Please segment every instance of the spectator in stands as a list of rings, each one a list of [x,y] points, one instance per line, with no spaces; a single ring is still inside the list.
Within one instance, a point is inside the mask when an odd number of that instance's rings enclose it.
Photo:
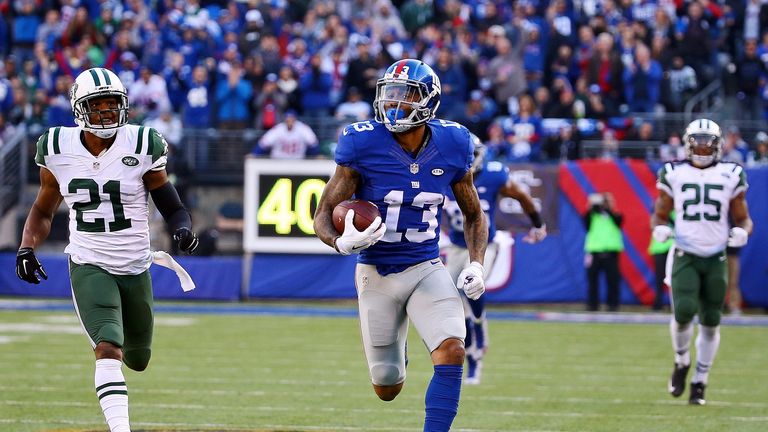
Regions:
[[[56,78],[54,91],[48,102],[47,116],[48,126],[51,127],[59,126],[70,127],[76,126],[72,113],[70,97],[70,89],[74,79],[69,75],[60,75]]]
[[[110,2],[101,3],[99,16],[95,19],[94,24],[96,31],[99,36],[96,40],[102,45],[107,45],[106,42],[112,40],[112,36],[117,32],[119,25],[119,21],[116,17],[113,9],[114,5]],[[48,22],[48,18],[46,15],[46,22]]]
[[[543,149],[545,159],[549,161],[559,161],[576,160],[581,158],[582,147],[580,134],[576,125],[566,122],[559,127],[557,134],[551,135],[546,138]]]
[[[540,30],[538,26],[534,24],[529,24],[525,46],[523,48],[522,59],[525,71],[528,91],[533,92],[541,86],[544,78],[542,71],[544,70],[546,50],[542,45]]]
[[[12,3],[15,14],[12,25],[13,45],[12,51],[18,61],[23,63],[25,60],[33,58],[33,49],[38,28],[41,22],[36,9],[36,4],[34,0],[15,0]]]
[[[348,70],[348,63],[344,56],[344,50],[341,46],[333,49],[330,56],[323,58],[321,65],[321,70],[330,74],[332,84],[330,94],[331,105],[336,106],[343,102],[344,96],[344,83]]]
[[[249,82],[243,78],[243,70],[241,65],[237,63],[233,63],[229,71],[226,75],[226,79],[218,83],[216,90],[217,116],[220,128],[225,129],[243,129],[248,126],[249,112],[249,107],[251,99],[253,95],[253,89]]]
[[[638,43],[634,52],[634,61],[626,66],[623,74],[624,92],[627,103],[631,112],[655,112],[660,99],[661,82],[663,77],[662,70],[659,64],[650,57],[650,51],[647,46]]]
[[[283,121],[284,114],[288,107],[288,99],[285,94],[280,91],[277,84],[278,78],[275,73],[268,74],[260,92],[259,92],[254,100],[254,110],[256,114],[255,127],[262,130],[268,130]]]
[[[588,209],[584,217],[584,221],[587,233],[584,248],[588,282],[587,311],[597,311],[600,303],[599,288],[599,280],[601,272],[605,274],[607,289],[607,301],[608,311],[614,312],[619,310],[621,274],[619,268],[619,255],[624,250],[624,246],[621,229],[623,216],[616,211],[615,201],[611,193],[593,193],[588,196]]]
[[[544,107],[544,111],[542,113],[542,117],[549,118],[555,118],[572,119],[576,118],[574,109],[575,97],[574,91],[565,78],[560,77],[556,79],[552,86],[557,93],[556,94],[557,99]]]
[[[414,36],[418,30],[432,20],[433,16],[433,6],[431,1],[425,0],[408,0],[401,8],[400,15],[402,19],[404,27],[410,34],[412,36]]]
[[[495,112],[495,106],[487,106],[494,104],[491,100],[485,96],[482,90],[477,89],[471,92],[469,100],[466,104],[462,113],[458,117],[458,121],[482,140],[485,140],[489,137],[487,131]]]
[[[538,160],[539,156],[541,152],[540,139],[542,133],[541,128],[541,118],[538,114],[532,97],[528,95],[524,95],[520,97],[518,114],[506,119],[502,125],[507,133],[511,146],[511,152],[508,156],[507,162],[529,162]]]
[[[247,56],[258,53],[262,34],[264,30],[264,22],[262,14],[258,9],[250,9],[245,14],[245,25],[239,40],[239,51]]]
[[[194,155],[195,165],[199,168],[206,168],[208,161],[208,143],[205,131],[212,126],[213,118],[213,95],[207,67],[202,65],[194,67],[182,107],[182,123],[185,129],[185,150]]]
[[[319,145],[317,137],[309,126],[297,119],[297,113],[292,110],[286,111],[285,121],[277,125],[265,133],[259,141],[257,146],[252,150],[252,154],[257,155],[269,154],[272,159],[302,159],[308,156],[313,156],[319,154]]]
[[[377,66],[374,59],[370,53],[370,41],[366,40],[359,40],[356,45],[356,56],[350,61],[345,83],[345,88],[356,87],[361,91],[363,100],[369,103],[373,102],[375,96],[376,84],[379,74]]]
[[[598,35],[594,53],[589,63],[588,78],[589,83],[599,85],[605,103],[610,111],[615,111],[623,99],[623,89],[622,85],[623,69],[623,65],[618,54],[614,49],[614,40],[610,33],[605,32]]]
[[[35,41],[44,43],[47,51],[52,51],[63,32],[65,27],[61,20],[59,11],[55,9],[51,9],[46,12],[44,21],[38,28]]]
[[[704,16],[704,11],[702,5],[696,1],[691,1],[687,7],[687,14],[676,21],[675,38],[681,52],[685,59],[685,63],[693,67],[697,75],[704,84],[708,84],[714,77],[714,74],[711,63],[713,44],[712,32],[713,25]]]
[[[761,131],[755,135],[755,149],[749,152],[747,160],[747,167],[765,166],[768,165],[768,133]]]
[[[183,131],[183,127],[179,116],[172,112],[169,107],[159,109],[159,114],[157,117],[149,119],[143,123],[145,126],[153,128],[159,132],[173,148],[177,152],[181,142]]]
[[[495,46],[497,54],[490,62],[488,66],[488,76],[491,81],[495,100],[502,112],[509,113],[509,107],[510,99],[518,97],[526,91],[527,87],[525,79],[525,71],[522,66],[521,52],[523,41],[518,42],[514,47],[511,41],[505,36],[495,33]]]
[[[686,151],[682,143],[681,137],[677,131],[673,131],[668,137],[665,143],[661,143],[659,150],[659,157],[662,162],[682,161],[686,159]]]
[[[747,143],[742,138],[740,130],[737,125],[731,125],[726,130],[723,145],[723,152],[721,158],[722,161],[727,162],[734,162],[743,165],[746,159],[749,147]]]
[[[355,86],[347,90],[347,100],[342,103],[336,108],[335,117],[338,120],[346,123],[362,121],[369,118],[371,114],[371,105],[363,101],[361,93]]]
[[[640,121],[639,125],[632,127],[626,134],[623,140],[630,141],[655,142],[659,141],[655,134],[653,123],[650,121]]]
[[[329,114],[331,106],[330,93],[332,86],[332,78],[330,74],[322,71],[320,67],[322,60],[319,54],[313,54],[310,59],[310,69],[301,76],[299,82],[302,98],[302,106],[304,115],[312,117],[320,117]]]
[[[745,41],[743,56],[736,60],[734,73],[737,85],[737,99],[739,103],[739,118],[745,120],[759,120],[764,119],[763,108],[763,103],[761,91],[765,86],[767,81],[766,76],[768,72],[764,63],[757,55],[757,41],[753,39]]]
[[[666,84],[665,88],[667,89],[664,99],[666,103],[667,110],[673,112],[682,112],[686,101],[690,99],[696,91],[698,87],[697,77],[695,71],[692,67],[685,64],[683,57],[679,55],[675,55],[672,59],[672,63],[669,70],[665,72]]]
[[[436,63],[434,63],[434,70],[440,79],[442,92],[440,97],[441,103],[440,112],[441,117],[446,119],[457,120],[463,112],[467,98],[467,83],[465,75],[461,68],[456,62],[451,48],[444,47],[439,50]]]
[[[287,96],[288,108],[298,111],[301,107],[299,84],[291,68],[287,66],[283,66],[279,70],[277,85],[281,92]]]
[[[92,19],[89,18],[88,11],[84,6],[80,6],[76,10],[74,17],[70,20],[61,36],[61,43],[65,46],[74,46],[80,43],[83,37],[88,37],[93,41],[107,42],[98,33]]]
[[[607,127],[602,133],[601,148],[599,158],[605,160],[614,160],[619,158],[619,141],[616,136],[616,131]]]
[[[181,112],[186,96],[187,91],[189,90],[188,83],[191,79],[192,68],[184,64],[184,56],[180,53],[170,53],[167,64],[163,69],[161,75],[165,82],[169,100],[171,107],[174,112]]]
[[[131,116],[137,121],[141,122],[145,119],[157,117],[159,112],[170,111],[171,107],[165,80],[162,76],[155,74],[146,66],[143,66],[140,70],[139,78],[128,87],[128,93],[130,97]]]

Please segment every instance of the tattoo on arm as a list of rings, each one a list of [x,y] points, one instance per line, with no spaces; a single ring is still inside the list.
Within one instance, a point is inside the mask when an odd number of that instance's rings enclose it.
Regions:
[[[314,217],[314,229],[318,238],[326,244],[333,247],[334,238],[339,235],[334,226],[332,220],[332,214],[336,205],[345,200],[351,198],[357,189],[360,183],[360,174],[352,168],[337,166],[336,171],[325,187],[317,207]]]
[[[470,257],[470,261],[476,261],[482,264],[484,257],[488,241],[488,232],[487,219],[481,207],[476,189],[473,183],[473,178],[470,171],[461,180],[452,186],[453,192],[457,202],[464,216],[464,226],[465,238]]]

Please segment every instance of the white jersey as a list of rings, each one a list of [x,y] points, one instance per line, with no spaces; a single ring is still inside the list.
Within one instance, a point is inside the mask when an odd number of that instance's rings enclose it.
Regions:
[[[113,274],[132,275],[145,271],[151,263],[148,217],[148,200],[147,189],[141,177],[150,170],[161,170],[165,168],[167,157],[167,142],[155,129],[127,124],[118,130],[114,144],[98,156],[91,155],[81,140],[82,129],[78,127],[58,127],[49,129],[37,142],[36,163],[50,171],[58,181],[60,192],[69,208],[69,243],[65,250],[76,264],[94,264]]]
[[[318,139],[310,127],[300,121],[296,121],[290,131],[284,122],[275,126],[264,134],[260,141],[261,148],[270,149],[270,157],[274,159],[302,159],[306,156],[307,150],[318,146]]]
[[[740,193],[747,190],[746,175],[742,167],[734,163],[720,162],[706,168],[698,168],[686,162],[679,163],[667,163],[659,171],[657,188],[664,191],[673,198],[676,215],[674,225],[676,248],[698,256],[707,257],[725,250],[729,235],[729,213],[730,201]]]

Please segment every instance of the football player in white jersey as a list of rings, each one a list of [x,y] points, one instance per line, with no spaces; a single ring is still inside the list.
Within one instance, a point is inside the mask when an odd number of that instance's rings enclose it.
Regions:
[[[183,206],[175,189],[169,182],[165,168],[168,143],[155,129],[126,124],[129,106],[125,87],[113,72],[102,68],[93,68],[80,73],[71,89],[71,104],[78,127],[53,127],[38,139],[35,162],[40,166],[40,190],[26,220],[16,263],[17,276],[27,282],[37,284],[48,276],[33,252],[48,236],[55,211],[64,199],[69,209],[69,243],[64,252],[69,253],[71,286],[75,310],[95,352],[95,389],[110,432],[130,432],[127,389],[121,365],[143,372],[150,359],[153,328],[153,301],[151,280],[148,269],[152,261],[148,222],[148,192],[170,227],[181,250],[193,253],[199,242],[191,227],[190,213]]]
[[[727,246],[738,247],[745,245],[753,227],[744,193],[748,187],[744,170],[738,164],[720,161],[722,150],[722,135],[720,127],[709,119],[700,119],[692,121],[686,128],[683,138],[687,160],[679,163],[667,163],[660,169],[657,184],[659,195],[652,218],[653,236],[660,243],[674,236],[675,244],[669,255],[667,277],[671,282],[673,316],[669,325],[676,363],[667,388],[673,397],[679,397],[685,390],[686,378],[691,364],[690,345],[694,331],[692,323],[695,314],[699,315],[699,331],[696,341],[697,355],[695,372],[690,385],[689,404],[705,405],[705,392],[709,372],[718,349],[720,338],[719,326],[727,285],[727,268],[725,250]],[[669,215],[675,210],[674,228],[669,226]],[[729,229],[729,214],[734,226]]]

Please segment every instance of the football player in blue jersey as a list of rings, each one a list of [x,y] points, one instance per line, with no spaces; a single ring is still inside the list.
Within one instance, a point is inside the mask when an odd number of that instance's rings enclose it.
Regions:
[[[434,374],[426,393],[424,431],[448,431],[457,412],[463,371],[465,327],[462,302],[455,283],[439,258],[438,240],[444,196],[451,189],[464,215],[465,236],[471,263],[462,271],[458,285],[469,298],[476,299],[484,292],[483,264],[488,228],[473,181],[472,171],[473,149],[469,131],[459,124],[435,118],[441,95],[440,81],[432,68],[418,60],[406,59],[393,63],[378,82],[374,103],[375,119],[347,125],[341,133],[335,155],[337,166],[319,201],[314,222],[315,232],[322,241],[344,255],[359,253],[355,276],[363,343],[373,387],[379,399],[392,401],[402,389],[406,374],[406,342],[409,317],[429,351],[434,365]],[[344,232],[338,235],[332,222],[332,211],[337,204],[353,196],[376,203],[383,217],[361,232],[353,227],[354,210],[347,212]]]
[[[489,241],[484,260],[486,273],[492,269],[500,246],[493,242],[496,232],[494,217],[499,197],[508,197],[518,200],[523,210],[529,217],[533,226],[523,240],[529,243],[536,243],[544,239],[547,234],[546,228],[531,196],[509,179],[509,168],[500,162],[485,160],[486,148],[477,136],[472,134],[475,158],[472,167],[475,186],[478,192],[481,206],[487,217],[489,230]],[[488,347],[487,326],[484,296],[474,300],[463,295],[467,334],[465,342],[467,369],[466,384],[479,384],[482,370],[482,359]],[[464,237],[464,215],[451,194],[446,198],[445,211],[449,224],[449,232],[443,248],[446,260],[446,265],[452,277],[457,278],[462,270],[469,262],[469,253]]]

